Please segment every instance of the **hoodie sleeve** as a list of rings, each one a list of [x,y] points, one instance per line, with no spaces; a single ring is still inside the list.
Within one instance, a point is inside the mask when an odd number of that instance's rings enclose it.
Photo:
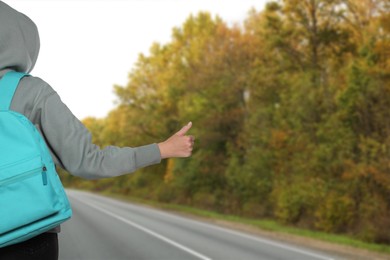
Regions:
[[[142,167],[159,163],[162,159],[157,144],[151,144],[134,148],[128,147],[119,147],[111,146],[101,149],[96,145],[92,143],[92,137],[90,133],[82,123],[78,120],[61,100],[57,93],[47,83],[33,99],[35,101],[27,107],[31,107],[31,115],[28,110],[24,112],[38,128],[42,134],[53,156],[55,163],[65,169],[73,175],[89,179],[96,179],[117,176],[132,172]],[[20,92],[26,92],[27,87],[20,86],[15,95],[12,106],[18,106],[18,97],[27,96]],[[30,82],[37,79],[29,77]]]

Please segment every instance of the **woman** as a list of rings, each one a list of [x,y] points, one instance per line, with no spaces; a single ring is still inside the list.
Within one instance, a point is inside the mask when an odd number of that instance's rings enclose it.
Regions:
[[[46,142],[55,163],[74,175],[90,179],[94,179],[118,176],[134,171],[140,168],[159,163],[162,159],[170,157],[187,157],[191,155],[194,143],[194,137],[185,135],[193,124],[189,123],[165,141],[133,148],[129,147],[118,147],[112,146],[101,149],[91,142],[91,135],[84,126],[71,112],[61,100],[53,88],[42,79],[30,76],[22,79],[16,91],[10,109],[26,116],[37,128]],[[27,73],[31,72],[37,60],[40,45],[37,27],[28,17],[0,1],[0,78],[7,72],[11,70]],[[57,228],[27,241],[0,249],[0,260],[12,259],[14,260],[33,259],[45,260],[58,259],[58,242],[57,235],[60,229]]]

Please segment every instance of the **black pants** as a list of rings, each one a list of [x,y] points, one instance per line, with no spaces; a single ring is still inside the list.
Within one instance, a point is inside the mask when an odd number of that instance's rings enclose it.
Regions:
[[[24,242],[9,246],[8,247],[0,248],[0,260],[58,260],[58,235],[55,233],[44,233],[40,235]]]

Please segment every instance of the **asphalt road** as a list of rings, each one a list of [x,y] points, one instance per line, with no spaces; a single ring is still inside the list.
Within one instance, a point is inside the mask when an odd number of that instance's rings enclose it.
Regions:
[[[261,237],[243,233],[158,210],[127,203],[85,192],[67,190],[74,211],[74,215],[71,220],[63,224],[60,236],[60,260],[123,260],[127,259],[142,260],[200,260],[250,260],[272,259],[284,260],[315,260],[336,259],[336,257],[322,252],[317,252],[303,246],[299,247]]]

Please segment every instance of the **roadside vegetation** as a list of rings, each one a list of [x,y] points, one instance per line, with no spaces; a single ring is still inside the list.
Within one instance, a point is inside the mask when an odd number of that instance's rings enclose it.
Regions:
[[[194,213],[246,222],[263,228],[310,235],[382,251],[389,252],[390,238],[390,2],[385,0],[285,0],[268,3],[264,11],[250,10],[244,24],[230,25],[206,12],[189,16],[182,26],[173,29],[171,41],[165,44],[153,43],[148,54],[140,54],[138,61],[132,69],[126,86],[115,86],[118,106],[105,118],[87,118],[83,121],[92,133],[95,143],[103,147],[107,145],[135,146],[162,141],[189,121],[193,122],[192,134],[196,137],[195,148],[192,158],[164,160],[161,164],[140,170],[133,174],[99,181],[86,181],[62,173],[62,179],[66,186],[116,194],[171,205],[189,206]]]

